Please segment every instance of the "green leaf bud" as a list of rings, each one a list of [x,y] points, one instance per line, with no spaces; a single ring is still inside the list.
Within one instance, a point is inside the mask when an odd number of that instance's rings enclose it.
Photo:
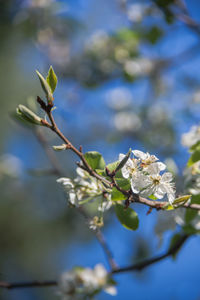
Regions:
[[[26,121],[33,124],[38,125],[39,125],[43,126],[42,122],[42,118],[41,118],[38,116],[33,112],[25,106],[20,104],[17,108],[16,111],[18,116],[25,121]]]
[[[55,99],[53,99],[53,95],[50,87],[45,78],[41,75],[39,71],[36,70],[36,72],[39,78],[42,88],[45,93],[46,97],[48,103],[53,103],[51,102]]]
[[[66,150],[67,146],[66,148],[66,144],[61,144],[63,145],[53,146],[53,149],[56,151],[61,151]]]

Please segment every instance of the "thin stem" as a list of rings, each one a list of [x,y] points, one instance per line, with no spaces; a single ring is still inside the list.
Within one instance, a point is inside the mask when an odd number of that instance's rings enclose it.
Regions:
[[[36,136],[37,139],[41,145],[45,152],[47,157],[51,164],[53,168],[54,174],[57,175],[62,176],[64,172],[63,171],[56,156],[52,150],[49,146],[46,140],[46,139],[40,130],[36,129],[34,132]]]
[[[113,255],[105,239],[103,234],[99,228],[98,229],[94,231],[94,233],[96,237],[104,252],[106,258],[111,269],[111,271],[116,270],[114,269],[118,268],[117,264],[114,259]],[[83,208],[83,207],[79,206],[78,209],[79,213],[85,218],[87,223],[89,223],[89,218],[87,214]]]
[[[108,259],[109,264],[111,268],[112,272],[116,269],[118,269],[118,267],[113,257],[113,255],[108,246],[102,233],[98,228],[95,233],[96,237],[103,249],[105,254]]]
[[[47,113],[52,124],[51,129],[53,131],[66,143],[68,149],[71,149],[81,160],[88,173],[92,176],[97,178],[98,179],[102,181],[108,185],[110,185],[110,182],[98,174],[90,167],[85,158],[83,152],[82,154],[82,150],[80,151],[74,146],[72,144],[62,133],[57,126],[54,119],[51,111]]]

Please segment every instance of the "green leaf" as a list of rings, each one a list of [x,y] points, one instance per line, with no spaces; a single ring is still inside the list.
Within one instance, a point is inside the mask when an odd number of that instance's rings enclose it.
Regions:
[[[200,151],[200,141],[198,141],[198,142],[191,146],[190,149],[191,152],[198,151]]]
[[[47,77],[46,76],[46,80],[50,88],[52,93],[54,93],[55,90],[57,85],[58,80],[56,75],[54,71],[52,66],[50,66]]]
[[[89,151],[84,154],[84,156],[87,162],[93,170],[98,169],[103,170],[105,167],[105,162],[102,156],[99,152],[93,151]]]
[[[41,75],[39,71],[36,70],[36,72],[38,76],[43,90],[46,96],[48,102],[52,102],[53,100],[53,96],[51,90],[51,89],[45,78]]]
[[[126,196],[119,191],[114,187],[112,190],[111,196],[111,200],[114,201],[121,201],[126,199],[128,197]]]
[[[198,151],[193,152],[190,158],[189,159],[188,163],[187,164],[188,167],[192,166],[193,164],[200,160],[200,150],[196,150]]]
[[[185,213],[185,222],[188,224],[197,216],[198,212],[197,210],[194,210],[190,208],[187,208],[186,212]]]
[[[114,187],[112,190],[111,197],[112,201],[119,201],[124,200],[128,197],[124,195],[124,194],[119,191]],[[120,187],[125,190],[129,190],[130,188],[130,181],[127,179],[116,179],[116,181],[119,186]]]
[[[200,194],[196,195],[192,195],[191,201],[192,205],[193,203],[198,204],[200,204]]]
[[[154,44],[163,36],[163,32],[159,27],[155,26],[153,26],[145,35],[145,36],[150,43]]]
[[[185,233],[189,235],[200,233],[200,230],[195,229],[191,224],[188,224],[182,227]]]
[[[162,209],[167,210],[171,210],[176,209],[176,208],[181,206],[185,204],[191,197],[191,195],[186,195],[179,197],[174,200],[172,205],[168,203],[164,206],[163,207]]]
[[[174,204],[179,204],[183,202],[185,203],[187,201],[191,198],[191,195],[183,195],[185,196],[181,196],[175,199],[173,203]]]
[[[153,194],[147,197],[152,200],[157,200],[157,196],[156,198]]]
[[[115,171],[118,166],[120,162],[118,161],[114,161],[116,162],[111,163],[106,166],[110,172]],[[116,172],[115,178],[123,178],[121,170],[120,170]]]
[[[127,229],[131,230],[135,230],[138,228],[139,222],[138,216],[136,212],[131,208],[130,207],[126,208],[125,208],[121,205],[120,204],[116,204],[115,207],[115,212],[117,216],[118,219],[123,226]]]

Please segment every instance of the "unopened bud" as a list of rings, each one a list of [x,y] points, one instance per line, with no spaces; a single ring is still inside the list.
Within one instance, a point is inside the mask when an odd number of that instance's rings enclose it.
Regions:
[[[36,70],[36,72],[39,78],[42,88],[45,93],[47,100],[48,103],[52,103],[53,99],[54,101],[53,97],[53,93],[52,95],[51,89],[45,78],[41,75],[39,71]]]
[[[66,150],[67,146],[66,144],[64,144],[57,146],[53,146],[53,149],[56,151],[61,151]]]
[[[33,112],[25,106],[20,104],[17,108],[16,111],[18,115],[19,116],[24,120],[37,125],[43,125],[42,122],[42,118],[41,118],[38,116]]]

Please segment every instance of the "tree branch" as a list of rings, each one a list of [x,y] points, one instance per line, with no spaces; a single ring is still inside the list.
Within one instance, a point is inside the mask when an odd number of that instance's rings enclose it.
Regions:
[[[12,283],[4,281],[0,281],[0,288],[12,289],[19,288],[25,288],[38,287],[42,287],[55,286],[59,283],[56,281],[40,281],[34,280],[36,281],[24,282],[16,282]]]
[[[117,269],[113,271],[112,270],[112,274],[128,272],[133,271],[140,271],[147,267],[164,259],[171,256],[176,253],[189,237],[189,235],[184,234],[180,240],[171,248],[165,253],[161,255],[156,256],[152,258],[144,260],[141,262],[125,267]]]
[[[138,263],[125,267],[120,268],[116,268],[109,273],[111,274],[116,274],[129,272],[136,271],[140,271],[160,261],[164,260],[164,259],[173,255],[177,252],[186,241],[189,237],[189,235],[184,234],[181,239],[178,240],[176,244],[165,253],[161,255],[156,256],[152,258],[144,260]],[[40,281],[24,282],[12,283],[4,281],[0,281],[0,288],[10,289],[21,288],[42,287],[54,286],[58,285],[58,281]]]

